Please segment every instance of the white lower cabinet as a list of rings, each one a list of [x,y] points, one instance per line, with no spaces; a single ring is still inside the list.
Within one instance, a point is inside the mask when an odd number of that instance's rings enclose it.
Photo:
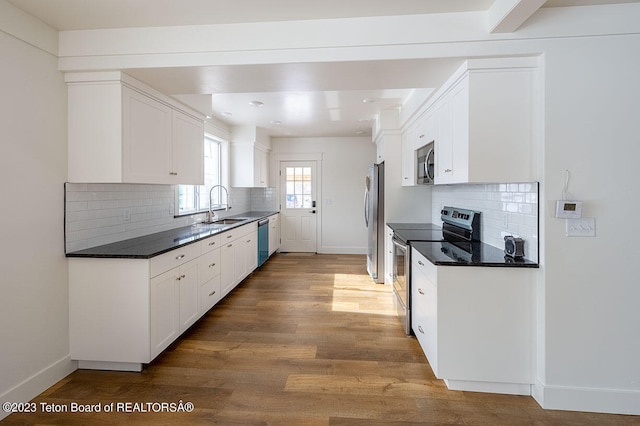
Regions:
[[[385,254],[384,263],[384,270],[385,272],[384,283],[388,285],[393,285],[393,241],[392,243],[394,231],[388,226],[385,226],[385,246],[384,250]]]
[[[231,290],[251,272],[257,267],[257,223],[255,222],[239,228],[232,234],[226,235],[222,233],[221,264],[221,287],[222,297],[226,296]]]
[[[150,327],[151,335],[151,357],[155,357],[182,333],[199,319],[199,291],[198,268],[199,262],[197,259],[152,278],[150,282],[150,293],[151,303],[150,307],[151,321]]]
[[[416,250],[412,248],[411,282],[412,288],[412,328],[423,350],[436,377],[444,380],[449,389],[525,395],[529,395],[533,376],[531,364],[532,339],[531,296],[531,270],[527,268],[501,267],[442,266],[433,265]]]
[[[280,245],[280,214],[278,213],[269,217],[269,256],[273,254],[273,253],[277,251]]]
[[[149,259],[85,258],[69,258],[70,358],[79,362],[79,368],[130,371],[141,371],[143,364],[149,363],[257,267],[257,221],[245,225]]]

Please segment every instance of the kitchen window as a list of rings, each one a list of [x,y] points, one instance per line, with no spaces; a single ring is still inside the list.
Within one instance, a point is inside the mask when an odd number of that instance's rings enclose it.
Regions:
[[[176,216],[187,215],[209,210],[209,191],[213,186],[222,184],[222,141],[209,135],[205,135],[204,142],[204,185],[178,185],[176,193],[178,211]],[[214,210],[222,208],[220,203],[221,197],[221,190],[219,186],[212,192],[212,203]]]

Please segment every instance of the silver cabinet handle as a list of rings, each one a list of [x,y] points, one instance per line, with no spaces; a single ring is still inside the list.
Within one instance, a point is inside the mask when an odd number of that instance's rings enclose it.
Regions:
[[[176,260],[179,260],[184,258],[185,257],[184,253],[183,255],[180,255],[176,257]]]
[[[419,294],[424,295],[424,291],[420,288],[418,288],[418,290]]]
[[[207,245],[212,246],[216,244],[216,242],[211,242]]]
[[[232,247],[233,244],[229,244],[229,245],[226,246],[228,247]]]
[[[251,242],[251,241],[250,239],[245,242],[249,243]]]
[[[175,279],[179,281],[185,278],[186,276],[187,275],[183,274],[179,276]]]
[[[209,296],[213,296],[216,292],[215,290],[210,293],[209,292]]]
[[[227,239],[232,238],[232,235],[229,235],[226,237]]]
[[[418,329],[420,333],[425,334],[421,326],[418,326]]]
[[[210,268],[215,266],[217,264],[215,263],[211,263],[208,267]]]
[[[421,266],[424,266],[424,263],[422,261],[418,260],[418,264]]]
[[[445,173],[449,173],[452,172],[452,169],[445,169],[444,171]]]
[[[176,172],[169,172],[169,175],[176,176],[179,174]]]

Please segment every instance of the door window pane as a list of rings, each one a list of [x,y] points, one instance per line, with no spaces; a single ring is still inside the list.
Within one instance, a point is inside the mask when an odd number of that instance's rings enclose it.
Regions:
[[[286,208],[292,209],[295,208],[311,208],[312,204],[311,167],[286,167],[285,175],[286,179]]]

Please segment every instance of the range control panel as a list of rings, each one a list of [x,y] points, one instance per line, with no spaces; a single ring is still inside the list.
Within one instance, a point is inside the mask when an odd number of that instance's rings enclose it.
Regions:
[[[460,227],[469,230],[473,230],[474,226],[479,226],[480,212],[471,210],[453,207],[445,206],[441,211],[441,220],[446,223]]]

